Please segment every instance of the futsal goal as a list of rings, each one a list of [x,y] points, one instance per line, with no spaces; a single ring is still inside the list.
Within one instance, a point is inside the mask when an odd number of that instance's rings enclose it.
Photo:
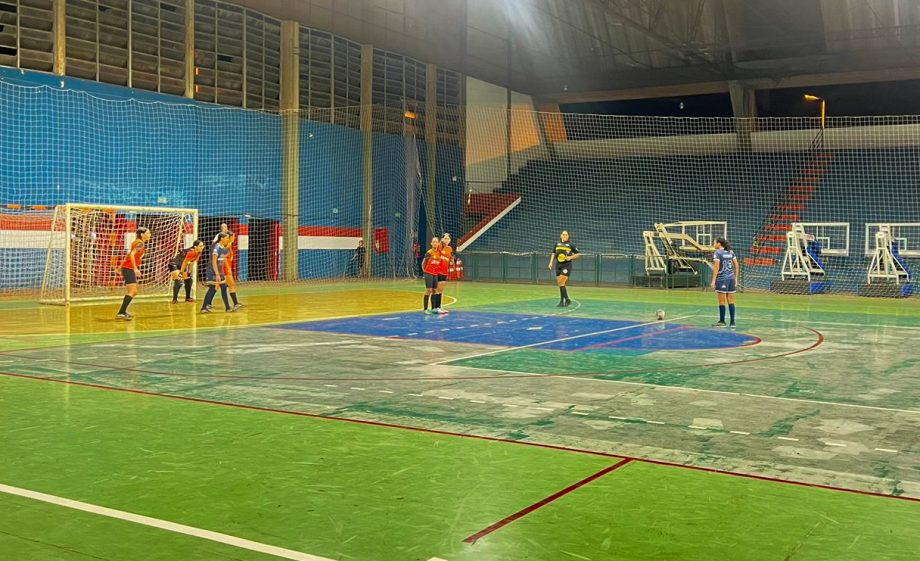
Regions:
[[[148,228],[152,234],[140,266],[140,295],[163,297],[169,294],[169,276],[168,265],[182,247],[188,247],[198,234],[198,209],[192,209],[68,203],[55,207],[51,217],[47,243],[47,252],[42,280],[40,302],[48,304],[67,304],[78,301],[114,299],[121,298],[123,284],[120,269],[139,228]]]

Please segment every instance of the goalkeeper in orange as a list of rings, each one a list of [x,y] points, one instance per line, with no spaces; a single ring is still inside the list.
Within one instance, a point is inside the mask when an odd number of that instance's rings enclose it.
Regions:
[[[152,235],[149,229],[145,227],[141,227],[136,230],[136,239],[132,242],[128,253],[121,264],[121,272],[126,288],[126,292],[120,309],[116,317],[128,321],[134,317],[126,311],[133,298],[138,295],[138,282],[141,276],[140,269],[141,262],[147,248],[146,244],[150,240]]]

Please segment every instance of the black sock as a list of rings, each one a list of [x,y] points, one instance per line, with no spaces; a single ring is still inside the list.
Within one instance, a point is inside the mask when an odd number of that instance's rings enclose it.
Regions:
[[[193,282],[191,278],[188,278],[184,280],[185,291],[186,297],[187,300],[191,298],[191,289],[192,291]]]
[[[221,296],[223,301],[225,305],[225,309],[229,311],[230,307],[228,295],[228,289],[226,285],[221,285]]]
[[[173,300],[177,300],[181,284],[181,281],[178,279],[176,279],[173,284],[173,290],[172,292],[173,296]]]
[[[133,297],[129,295],[125,295],[120,309],[118,313],[121,314],[125,314],[127,313],[127,309],[133,298]]]
[[[442,299],[442,295],[443,294],[439,293],[435,295],[436,300],[436,304],[434,307],[438,309],[442,308],[441,307]]]
[[[238,305],[239,303],[237,296],[237,294],[234,290],[234,292],[230,292],[230,297],[231,297],[234,304],[234,305]]]
[[[213,299],[216,294],[216,288],[214,285],[210,285],[206,294],[202,309],[212,306]]]
[[[729,311],[730,315],[730,319],[731,323],[735,323],[735,304],[731,302],[728,306]]]
[[[568,298],[567,287],[561,285],[560,290],[561,298],[564,300],[568,300]]]
[[[429,306],[430,295],[429,294],[425,294],[424,297],[424,307],[423,309],[427,311]]]
[[[719,305],[719,313],[720,317],[719,322],[721,323],[725,323],[725,318],[726,306],[724,305]]]

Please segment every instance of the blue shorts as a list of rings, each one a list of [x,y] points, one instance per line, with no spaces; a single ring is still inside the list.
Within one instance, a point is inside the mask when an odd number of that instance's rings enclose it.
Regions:
[[[206,284],[217,284],[217,279],[215,274],[212,268],[208,266],[206,273]],[[222,275],[220,284],[224,284],[227,280]]]
[[[734,278],[730,278],[728,279],[717,279],[715,285],[715,292],[727,294],[731,294],[736,292],[736,282]]]

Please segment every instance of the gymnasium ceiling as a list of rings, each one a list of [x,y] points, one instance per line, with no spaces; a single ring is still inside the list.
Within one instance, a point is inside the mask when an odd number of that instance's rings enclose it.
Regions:
[[[727,91],[727,82],[735,80],[754,88],[764,88],[920,78],[920,0],[236,0],[242,4],[410,56],[527,93],[548,101],[571,102]]]

